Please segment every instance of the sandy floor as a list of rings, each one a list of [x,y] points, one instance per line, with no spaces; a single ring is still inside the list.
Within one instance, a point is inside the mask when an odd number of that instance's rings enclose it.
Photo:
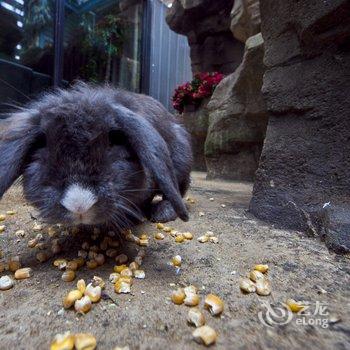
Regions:
[[[251,217],[246,211],[251,193],[251,184],[205,181],[203,174],[194,174],[193,186],[190,194],[197,202],[191,205],[191,220],[187,223],[177,221],[170,224],[174,229],[193,232],[197,238],[210,229],[219,237],[219,244],[201,244],[195,239],[179,245],[170,237],[162,241],[155,241],[152,236],[156,230],[154,225],[146,224],[137,231],[149,233],[152,237],[143,266],[146,273],[146,280],[136,280],[129,295],[116,295],[111,284],[107,282],[107,294],[112,298],[98,302],[86,316],[80,316],[71,310],[61,313],[63,296],[74,287],[75,282],[67,283],[60,280],[61,272],[52,266],[52,260],[42,264],[35,262],[35,249],[26,248],[28,240],[36,235],[31,230],[33,223],[30,213],[35,215],[35,211],[23,202],[18,188],[12,188],[0,203],[0,213],[11,209],[18,210],[17,214],[4,222],[8,228],[0,236],[0,248],[4,254],[5,259],[13,255],[20,255],[25,265],[34,268],[33,278],[16,282],[11,290],[0,292],[0,349],[48,349],[54,335],[68,330],[74,332],[91,332],[97,337],[98,349],[112,350],[115,346],[128,346],[132,349],[203,349],[192,340],[191,334],[194,329],[186,324],[188,307],[175,305],[168,299],[175,286],[194,284],[199,287],[201,296],[211,292],[220,296],[225,301],[225,310],[221,318],[214,318],[205,310],[207,323],[220,333],[215,349],[350,349],[350,258],[329,253],[321,242],[297,232],[278,230]],[[311,312],[315,313],[315,308],[326,304],[326,309],[321,307],[315,316],[294,316],[288,324],[284,318],[275,317],[271,327],[265,325],[259,320],[258,313],[267,310],[261,302],[266,301],[277,307],[288,298],[309,302]],[[270,267],[269,278],[272,284],[272,294],[266,298],[255,294],[243,295],[239,289],[239,281],[255,263],[267,263]],[[78,272],[78,277],[88,279],[97,274],[107,281],[114,266],[112,261],[93,271],[84,268]],[[70,237],[65,239],[65,250],[60,257],[75,257],[82,237]],[[168,263],[172,256],[179,254],[183,257],[183,265],[179,275]],[[13,233],[19,229],[26,230],[25,238],[18,238]],[[326,318],[327,328],[312,324]],[[126,248],[132,256],[136,250],[131,243]],[[205,212],[201,218],[198,212]]]

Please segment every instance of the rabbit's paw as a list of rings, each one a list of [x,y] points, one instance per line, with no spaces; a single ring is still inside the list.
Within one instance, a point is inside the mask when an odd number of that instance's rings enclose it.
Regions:
[[[150,219],[151,222],[156,222],[165,223],[167,222],[176,220],[177,216],[177,215],[169,201],[165,199],[152,205]]]

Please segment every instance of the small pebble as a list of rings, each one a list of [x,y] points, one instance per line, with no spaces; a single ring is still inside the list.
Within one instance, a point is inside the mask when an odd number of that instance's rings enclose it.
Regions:
[[[13,287],[14,283],[10,276],[5,275],[0,278],[0,290],[4,291],[5,290],[11,289]]]

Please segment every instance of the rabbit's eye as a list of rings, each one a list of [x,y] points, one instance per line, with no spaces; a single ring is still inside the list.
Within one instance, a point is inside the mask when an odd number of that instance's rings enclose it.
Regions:
[[[110,146],[119,146],[123,145],[124,146],[128,145],[128,141],[127,138],[123,132],[119,130],[111,130],[109,133],[109,140]]]

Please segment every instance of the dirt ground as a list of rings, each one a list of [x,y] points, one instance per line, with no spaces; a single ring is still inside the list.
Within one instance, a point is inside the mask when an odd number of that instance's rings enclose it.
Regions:
[[[114,265],[112,261],[93,271],[82,267],[77,277],[89,280],[94,274],[104,278],[107,284],[106,292],[111,298],[94,305],[92,310],[84,316],[77,315],[73,310],[62,311],[62,299],[69,290],[73,289],[76,282],[67,283],[61,280],[61,272],[52,266],[52,259],[42,265],[35,261],[35,249],[26,248],[28,240],[36,235],[32,232],[34,209],[24,203],[20,189],[15,187],[8,192],[0,203],[0,213],[13,209],[19,213],[5,220],[6,231],[0,235],[0,246],[5,258],[20,254],[23,265],[33,267],[33,278],[16,282],[13,289],[0,292],[0,349],[49,349],[49,345],[55,334],[66,332],[90,332],[97,337],[98,349],[111,350],[118,346],[127,346],[131,349],[204,349],[192,340],[192,328],[186,322],[188,307],[174,305],[168,298],[176,287],[192,284],[198,286],[202,297],[201,308],[205,294],[212,293],[219,295],[225,301],[225,311],[221,317],[215,318],[205,311],[207,324],[216,329],[219,335],[214,349],[350,349],[350,257],[333,255],[322,243],[299,232],[279,230],[255,219],[247,211],[252,189],[252,184],[206,181],[204,173],[194,173],[190,194],[197,202],[191,205],[191,219],[187,224],[178,220],[168,225],[180,231],[191,231],[196,239],[178,245],[170,235],[162,241],[154,241],[155,226],[148,223],[139,228],[137,232],[147,232],[151,237],[143,267],[146,273],[146,280],[135,280],[131,294],[117,295],[108,279]],[[310,309],[317,315],[295,316],[287,323],[276,314],[273,322],[266,326],[259,320],[258,313],[266,310],[262,302],[268,302],[277,307],[288,298],[310,302]],[[272,286],[272,295],[265,297],[255,294],[243,295],[239,288],[239,280],[257,263],[269,264],[269,276]],[[65,250],[59,257],[75,257],[83,236],[65,238]],[[197,242],[197,238],[208,230],[214,232],[220,240],[218,244]],[[183,261],[180,273],[167,263],[175,254],[181,254]],[[14,232],[22,228],[27,232],[24,238],[15,237]],[[316,323],[317,319],[327,319],[327,328],[323,328]],[[125,248],[131,255],[136,253],[134,247],[130,242]],[[297,324],[297,318],[305,320],[304,324]]]

